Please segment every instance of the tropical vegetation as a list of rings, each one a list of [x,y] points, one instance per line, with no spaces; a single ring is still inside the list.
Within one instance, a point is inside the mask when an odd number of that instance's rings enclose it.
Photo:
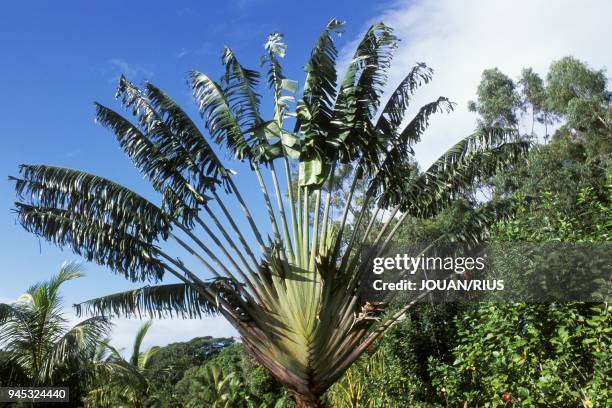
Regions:
[[[105,316],[94,316],[81,321],[71,326],[63,313],[60,289],[67,282],[82,277],[81,264],[73,262],[62,265],[59,272],[49,280],[32,286],[13,303],[0,303],[0,342],[4,355],[0,379],[0,386],[19,384],[23,386],[37,387],[50,386],[67,386],[77,395],[83,392],[92,373],[92,363],[100,338],[108,334],[111,323]]]
[[[116,96],[134,120],[96,103],[97,121],[112,130],[119,144],[159,194],[157,203],[113,181],[83,171],[44,165],[23,165],[14,181],[19,200],[15,205],[18,221],[27,230],[136,282],[154,282],[141,288],[88,300],[76,305],[78,315],[94,315],[70,329],[60,310],[59,287],[80,275],[77,264],[66,264],[52,280],[34,286],[17,302],[0,305],[0,384],[68,385],[76,406],[233,407],[608,407],[611,403],[609,280],[598,283],[597,301],[548,302],[492,301],[436,304],[420,299],[370,299],[367,291],[370,262],[392,246],[424,242],[487,243],[509,248],[515,242],[608,245],[612,228],[611,109],[605,74],[569,56],[553,63],[545,79],[526,67],[517,82],[496,68],[485,70],[469,110],[478,114],[475,133],[462,139],[424,170],[419,167],[412,147],[421,140],[433,114],[452,111],[456,106],[443,96],[415,110],[410,104],[414,93],[433,79],[433,70],[419,62],[390,93],[386,82],[397,40],[389,26],[373,24],[359,43],[342,79],[337,73],[338,51],[334,41],[344,24],[333,18],[324,29],[309,56],[303,85],[286,78],[281,65],[288,49],[279,33],[268,36],[262,60],[264,74],[244,67],[228,46],[223,53],[224,76],[217,82],[197,70],[187,77],[204,126],[198,126],[167,94],[149,82],[140,88],[121,76]],[[118,316],[159,318],[176,317],[198,318],[215,312],[224,316],[238,331],[241,340],[204,338],[141,350],[150,322],[141,326],[129,358],[111,344],[109,319]],[[528,272],[498,254],[509,279],[524,280]],[[257,198],[245,186],[249,173],[262,192]],[[262,109],[263,100],[270,100],[272,109]],[[259,86],[263,75],[268,91]]]
[[[18,220],[25,229],[136,281],[161,280],[172,275],[178,282],[98,298],[81,305],[80,311],[109,315],[141,314],[195,316],[212,312],[222,314],[236,328],[247,351],[289,389],[299,407],[319,406],[325,392],[374,341],[407,312],[411,302],[380,322],[386,302],[370,303],[361,295],[369,261],[383,252],[406,218],[429,219],[451,205],[456,198],[503,169],[511,168],[525,156],[529,145],[512,128],[482,127],[453,146],[427,169],[419,172],[413,158],[413,145],[420,140],[433,114],[452,110],[453,104],[443,96],[421,107],[412,120],[403,120],[414,91],[432,79],[432,70],[419,62],[384,100],[388,70],[398,41],[390,28],[379,22],[371,26],[359,43],[343,78],[338,77],[334,38],[344,24],[332,18],[317,41],[305,68],[306,77],[299,95],[297,82],[287,79],[280,65],[287,48],[278,32],[269,36],[262,61],[272,100],[272,119],[262,118],[259,72],[244,67],[228,46],[221,57],[226,72],[218,83],[200,71],[191,71],[188,79],[204,125],[201,129],[165,92],[149,82],[141,89],[121,76],[116,96],[136,120],[132,122],[110,108],[96,103],[97,121],[112,130],[124,151],[160,195],[157,204],[113,181],[78,170],[44,165],[21,165],[19,177],[13,178],[20,201],[15,204]],[[251,170],[261,188],[267,219],[254,215],[231,171],[217,152],[218,146]],[[507,203],[490,202],[477,211],[458,235],[467,240],[478,241],[487,227],[506,214]],[[350,187],[344,208],[337,219],[329,219],[335,172],[348,167]],[[171,239],[201,264],[198,269],[165,250],[161,243]],[[353,194],[358,183],[365,191],[350,232],[346,227]],[[371,238],[378,214],[390,208],[387,219]],[[247,222],[250,236],[239,225],[240,212]],[[285,172],[284,183],[276,167],[278,162]]]
[[[158,351],[158,347],[154,346],[141,353],[142,342],[153,322],[147,321],[138,330],[135,337],[130,357],[126,360],[119,350],[103,339],[100,343],[100,348],[94,360],[96,364],[95,368],[99,372],[85,399],[85,406],[98,407],[143,407],[146,399],[152,392],[150,383],[144,372],[149,368],[151,357]]]

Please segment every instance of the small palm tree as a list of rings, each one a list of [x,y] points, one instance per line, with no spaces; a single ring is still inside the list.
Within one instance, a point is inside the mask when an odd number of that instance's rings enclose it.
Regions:
[[[432,72],[423,62],[416,65],[383,104],[387,75],[398,40],[384,23],[373,24],[361,40],[341,82],[337,76],[335,36],[344,24],[332,18],[317,41],[305,68],[307,75],[299,95],[297,83],[285,77],[280,64],[287,50],[280,33],[268,36],[263,63],[272,100],[271,119],[261,117],[260,73],[244,67],[229,47],[222,56],[225,73],[219,82],[196,70],[188,78],[204,124],[204,131],[164,92],[149,82],[141,89],[122,77],[116,96],[135,118],[134,123],[107,107],[97,104],[97,120],[114,132],[121,147],[161,196],[158,205],[110,180],[72,169],[42,165],[22,165],[20,177],[14,178],[21,201],[15,206],[22,227],[137,281],[160,280],[171,274],[179,283],[145,287],[84,302],[77,310],[127,315],[134,314],[197,316],[210,312],[220,313],[237,329],[247,350],[291,391],[299,407],[319,407],[322,395],[383,331],[404,315],[409,304],[383,322],[368,317],[371,310],[362,295],[370,260],[383,253],[406,218],[432,218],[480,181],[506,168],[524,156],[528,144],[517,139],[515,131],[497,128],[481,129],[457,143],[422,173],[416,170],[412,146],[420,140],[433,114],[452,110],[453,105],[443,96],[420,108],[410,121],[404,118],[415,89],[431,80]],[[268,216],[255,216],[251,210],[257,195],[245,197],[214,144],[223,148],[252,173]],[[486,226],[504,213],[504,202],[484,204],[465,225],[460,238],[475,240]],[[346,204],[338,216],[332,217],[331,201],[336,192],[334,178],[352,168]],[[187,264],[160,244],[169,240],[201,266]],[[348,215],[358,197],[360,205],[350,223]],[[375,229],[377,216],[385,212],[387,221]],[[364,194],[354,194],[358,185],[363,186]]]
[[[26,293],[10,304],[0,304],[0,347],[4,348],[10,358],[27,376],[30,382],[20,386],[56,386],[73,382],[86,377],[90,369],[94,352],[100,340],[110,330],[110,323],[105,317],[97,316],[89,318],[69,328],[67,319],[63,315],[60,291],[61,286],[68,281],[81,277],[81,266],[78,262],[64,263],[59,272],[48,281],[34,285],[28,289]]]
[[[250,396],[244,392],[245,388],[241,381],[237,377],[236,373],[232,372],[228,374],[224,374],[220,368],[212,364],[207,364],[202,369],[196,387],[200,389],[199,393],[200,398],[197,402],[193,400],[187,403],[187,408],[192,408],[200,407],[204,404],[213,408],[237,408],[255,406],[254,403],[249,404]]]
[[[377,349],[373,346],[370,346],[368,352],[373,354],[366,354],[355,364],[348,369],[344,374],[329,390],[327,395],[332,406],[339,408],[354,408],[376,406],[387,406],[391,403],[388,398],[389,390],[382,387],[373,386],[373,384],[381,384],[375,380],[384,377],[388,370],[385,362],[387,358],[383,349]]]
[[[95,381],[95,385],[88,394],[85,400],[86,406],[97,407],[143,407],[150,390],[149,382],[145,374],[152,356],[160,349],[156,346],[152,347],[141,353],[142,342],[153,322],[149,321],[140,326],[135,338],[130,359],[125,360],[120,351],[105,341],[101,344],[101,348],[98,353],[96,368],[99,374]]]

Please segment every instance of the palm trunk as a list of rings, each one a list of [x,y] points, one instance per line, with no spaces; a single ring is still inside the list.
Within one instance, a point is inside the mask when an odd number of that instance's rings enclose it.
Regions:
[[[325,408],[325,405],[322,403],[321,398],[313,394],[306,395],[302,394],[292,391],[291,393],[294,400],[297,408]]]

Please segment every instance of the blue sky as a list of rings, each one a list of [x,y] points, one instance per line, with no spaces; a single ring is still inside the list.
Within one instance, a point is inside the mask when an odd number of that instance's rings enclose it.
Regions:
[[[474,117],[464,109],[467,101],[472,98],[483,69],[497,66],[512,77],[518,76],[522,67],[531,66],[543,76],[553,60],[572,54],[596,68],[612,67],[612,55],[601,48],[602,41],[608,38],[606,18],[612,14],[612,2],[591,0],[581,4],[567,0],[549,2],[469,0],[458,2],[452,0],[314,1],[301,2],[250,0],[215,2],[179,1],[117,2],[58,1],[3,2],[0,16],[0,302],[17,298],[31,283],[49,278],[65,259],[77,259],[72,253],[52,247],[23,231],[10,211],[16,196],[5,176],[16,175],[19,163],[43,163],[78,168],[118,181],[154,199],[155,195],[119,148],[111,133],[94,122],[94,100],[118,109],[114,99],[115,84],[121,72],[138,84],[147,79],[166,91],[196,118],[195,108],[185,82],[185,74],[195,68],[216,77],[220,75],[220,53],[224,44],[231,46],[245,66],[257,67],[267,33],[281,31],[289,47],[284,66],[289,77],[302,82],[304,75],[302,69],[313,43],[331,16],[348,22],[340,44],[343,56],[350,55],[355,41],[371,21],[381,20],[394,27],[401,40],[389,81],[395,85],[416,61],[425,61],[435,69],[434,82],[416,96],[415,108],[443,94],[459,104],[455,113],[436,119],[416,153],[424,165],[474,128]],[[127,281],[97,265],[87,265],[87,278],[67,284],[64,294],[68,304],[132,287]],[[147,344],[189,339],[195,335],[233,334],[233,330],[219,318],[200,322],[155,322]],[[139,322],[121,320],[113,337],[118,345],[127,345]],[[248,194],[260,194],[246,182],[242,184]]]
[[[296,7],[285,1],[242,0],[208,3],[194,1],[100,2],[65,1],[59,2],[6,2],[0,13],[0,50],[2,54],[0,68],[0,141],[0,223],[0,302],[16,298],[32,283],[46,279],[57,270],[64,260],[77,258],[68,250],[62,251],[22,230],[11,211],[15,197],[11,183],[6,180],[7,175],[16,175],[19,163],[42,163],[77,168],[115,180],[155,198],[147,184],[119,148],[111,133],[94,122],[94,100],[118,109],[113,97],[118,75],[123,74],[136,83],[149,80],[166,91],[195,116],[194,105],[185,82],[185,73],[195,68],[216,77],[220,75],[220,53],[225,44],[230,45],[246,66],[257,68],[267,34],[276,31],[284,32],[289,47],[285,65],[287,75],[300,81],[303,77],[302,67],[314,41],[330,17],[335,17],[350,22],[346,30],[346,38],[352,38],[365,28],[366,22],[384,3],[344,1],[307,1]],[[129,282],[94,264],[86,266],[86,278],[67,284],[64,292],[66,305],[130,287]],[[260,193],[246,186],[246,195]]]
[[[365,2],[357,8],[354,2],[306,2],[298,8],[288,6],[287,2],[242,0],[213,3],[210,7],[195,1],[161,2],[84,2],[78,1],[5,3],[0,18],[0,46],[3,62],[0,66],[0,87],[3,96],[0,102],[1,174],[15,176],[19,163],[43,163],[78,168],[113,179],[141,191],[150,192],[149,188],[121,151],[111,133],[93,122],[93,102],[98,101],[117,109],[114,92],[118,76],[122,73],[138,84],[147,79],[163,89],[196,116],[193,101],[185,82],[185,73],[195,68],[216,77],[220,75],[220,53],[224,44],[231,46],[246,66],[257,67],[267,33],[275,31],[285,32],[289,49],[285,67],[290,76],[300,80],[303,76],[301,68],[316,37],[331,15],[351,22],[346,31],[349,38],[363,29],[368,16],[378,7]],[[46,278],[57,269],[62,260],[73,256],[42,243],[15,224],[11,210],[15,198],[11,185],[4,176],[0,183],[1,207],[0,257],[5,278],[0,287],[0,299],[19,295],[29,283]],[[79,298],[123,287],[124,281],[95,266],[88,266],[88,279],[71,286],[79,286]],[[76,296],[67,295],[67,301],[76,300]]]

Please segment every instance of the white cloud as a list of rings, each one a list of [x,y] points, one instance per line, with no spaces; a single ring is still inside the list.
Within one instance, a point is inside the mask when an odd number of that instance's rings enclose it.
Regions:
[[[162,346],[176,342],[185,342],[197,337],[211,336],[216,337],[238,337],[237,331],[221,316],[205,317],[201,319],[155,319],[143,342],[143,350],[153,346]],[[125,357],[129,356],[137,331],[146,320],[121,318],[112,320],[113,326],[110,338],[113,346],[123,351]],[[77,317],[73,310],[65,309],[65,316],[71,326],[87,317]]]
[[[205,42],[201,46],[194,48],[183,47],[176,55],[177,58],[182,58],[186,56],[197,56],[210,55],[214,54],[214,48],[211,43]]]
[[[461,1],[447,0],[431,1],[399,1],[372,21],[382,21],[394,28],[396,35],[403,40],[396,54],[389,84],[395,87],[416,61],[423,61],[435,70],[433,82],[422,88],[415,97],[413,107],[418,107],[442,95],[457,103],[455,113],[435,117],[423,140],[416,148],[417,157],[422,165],[428,165],[456,141],[474,130],[475,116],[466,110],[467,101],[475,98],[475,91],[483,69],[497,67],[516,80],[523,67],[531,66],[541,75],[545,75],[551,62],[568,55],[577,57],[596,69],[612,66],[612,54],[607,49],[609,18],[612,13],[612,1],[531,1],[527,0],[507,1],[467,0]],[[352,53],[355,43],[349,46]]]
[[[125,75],[129,80],[133,81],[150,79],[154,74],[152,70],[138,64],[130,63],[125,60],[118,58],[113,58],[107,61],[107,65],[100,70],[103,76],[107,77],[108,82],[116,82],[121,74]]]
[[[224,318],[220,317],[206,317],[202,319],[162,319],[154,320],[152,326],[149,330],[143,342],[144,349],[156,345],[160,346],[175,342],[184,342],[196,337],[212,336],[213,337],[232,337],[238,335],[236,331]],[[145,320],[131,319],[117,319],[113,321],[114,325],[111,338],[111,342],[114,346],[125,349],[129,355],[136,333]]]

